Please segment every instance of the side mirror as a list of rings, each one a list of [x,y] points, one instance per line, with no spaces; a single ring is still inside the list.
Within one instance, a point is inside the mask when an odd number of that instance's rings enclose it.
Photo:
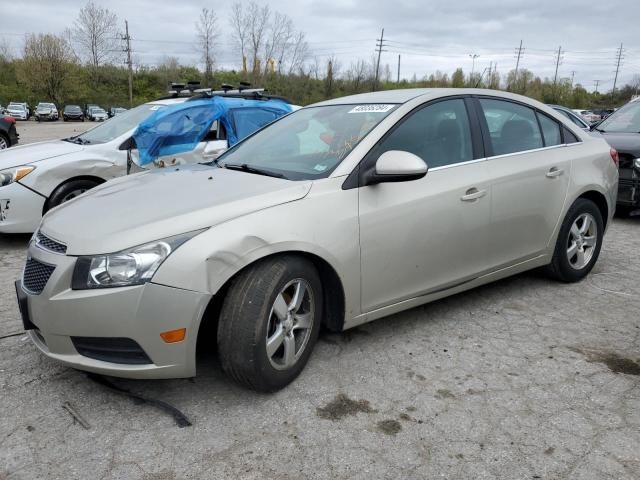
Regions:
[[[124,141],[118,148],[119,151],[128,150],[135,148],[135,142],[133,138],[134,137],[130,137]]]
[[[388,182],[400,182],[420,179],[426,175],[428,171],[428,167],[424,160],[412,153],[405,151],[395,150],[391,150],[382,154],[376,162],[374,171],[368,172],[365,176],[365,184],[369,185]]]

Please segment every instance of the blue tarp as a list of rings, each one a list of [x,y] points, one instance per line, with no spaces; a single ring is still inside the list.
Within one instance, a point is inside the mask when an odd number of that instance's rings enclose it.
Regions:
[[[214,121],[219,120],[226,129],[229,146],[233,145],[265,125],[292,111],[292,107],[285,102],[278,100],[253,100],[225,97],[214,97],[210,99],[189,101],[160,109],[140,124],[133,135],[139,154],[139,162],[142,167],[161,156],[177,154],[192,151],[210,130]]]

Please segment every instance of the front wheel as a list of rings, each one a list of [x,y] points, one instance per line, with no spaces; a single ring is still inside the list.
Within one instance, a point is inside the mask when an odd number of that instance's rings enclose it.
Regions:
[[[261,261],[242,272],[233,280],[223,304],[218,325],[218,349],[222,366],[226,373],[238,383],[253,390],[268,392],[279,390],[294,380],[305,366],[317,339],[322,317],[322,285],[315,266],[303,257],[283,256]]]
[[[49,198],[46,209],[47,211],[80,195],[81,195],[90,189],[98,185],[100,183],[93,180],[85,179],[79,179],[77,180],[72,180],[58,187]]]
[[[572,205],[567,213],[559,233],[551,264],[547,268],[552,277],[563,282],[577,282],[581,280],[591,271],[597,260],[601,249],[604,230],[602,215],[598,207],[588,199],[580,198]]]

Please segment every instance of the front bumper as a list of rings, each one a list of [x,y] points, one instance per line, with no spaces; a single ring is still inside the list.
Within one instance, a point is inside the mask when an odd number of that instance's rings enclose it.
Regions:
[[[71,280],[76,258],[54,253],[42,249],[32,243],[29,248],[29,256],[37,261],[56,266],[40,295],[32,294],[20,286],[27,295],[26,302],[29,319],[36,328],[29,331],[29,336],[38,349],[47,356],[68,366],[87,371],[120,377],[141,379],[190,377],[196,374],[195,354],[199,324],[211,296],[207,294],[150,283],[140,286],[87,290],[70,290]],[[105,339],[123,338],[134,340],[141,348],[152,363],[134,364],[98,360],[79,354],[72,339],[78,337]],[[168,344],[161,339],[160,333],[186,327],[186,338],[181,342]]]
[[[617,204],[626,207],[640,207],[640,171],[638,171],[634,165],[634,160],[625,159],[625,165],[619,168],[618,194],[617,199]]]
[[[0,188],[0,233],[30,233],[36,230],[41,220],[43,208],[46,198],[31,190],[18,182],[13,183]]]

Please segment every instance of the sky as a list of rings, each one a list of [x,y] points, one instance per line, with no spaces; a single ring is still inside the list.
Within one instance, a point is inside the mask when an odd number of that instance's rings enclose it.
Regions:
[[[400,77],[410,79],[414,74],[419,78],[439,70],[450,74],[459,66],[467,73],[483,71],[492,63],[497,63],[497,71],[503,75],[516,66],[515,51],[522,40],[524,49],[519,65],[539,76],[553,78],[558,48],[562,49],[558,77],[573,79],[592,92],[598,79],[600,92],[612,89],[615,72],[617,48],[624,44],[618,86],[627,83],[640,73],[640,38],[637,27],[640,16],[640,0],[611,0],[596,2],[581,0],[466,0],[450,1],[410,0],[269,0],[270,8],[290,16],[298,30],[305,32],[312,56],[323,62],[331,55],[336,55],[344,71],[359,58],[369,60],[375,51],[376,43],[384,27],[385,46],[380,65],[388,64],[394,79],[397,73],[398,55],[401,55]],[[178,57],[183,64],[201,65],[196,45],[194,24],[202,7],[214,9],[218,15],[219,38],[216,50],[216,63],[223,68],[240,68],[239,56],[233,45],[229,23],[232,2],[137,0],[93,0],[116,13],[124,30],[124,19],[128,20],[133,43],[135,62],[153,66],[169,56]],[[25,33],[59,33],[72,24],[85,0],[3,0],[0,16],[0,41],[8,42],[15,55],[21,51]],[[478,55],[474,62],[469,55]]]

